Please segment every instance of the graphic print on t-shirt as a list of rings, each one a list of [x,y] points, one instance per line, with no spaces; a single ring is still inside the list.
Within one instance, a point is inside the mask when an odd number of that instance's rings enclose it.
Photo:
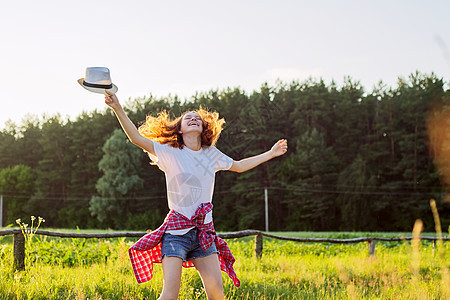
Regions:
[[[197,177],[192,174],[188,173],[181,173],[176,175],[169,181],[168,186],[168,193],[169,197],[174,204],[179,207],[188,207],[193,205],[200,199],[202,190],[201,182]],[[185,190],[185,193],[180,192]]]
[[[216,165],[228,165],[229,163],[229,158],[219,151],[204,151],[204,155],[200,156],[194,156],[193,159],[194,161],[196,166],[203,170],[203,175],[207,176],[211,176],[214,177],[216,170]]]

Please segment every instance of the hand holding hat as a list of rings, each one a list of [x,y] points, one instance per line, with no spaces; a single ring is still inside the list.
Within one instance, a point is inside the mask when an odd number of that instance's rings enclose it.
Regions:
[[[112,83],[109,69],[105,67],[87,67],[85,74],[85,78],[81,78],[77,81],[81,86],[87,90],[95,93],[106,94],[106,90],[107,91],[112,94],[116,93],[118,89],[117,86]]]
[[[112,108],[114,110],[120,106],[119,101],[116,95],[108,91],[105,91],[105,104]]]

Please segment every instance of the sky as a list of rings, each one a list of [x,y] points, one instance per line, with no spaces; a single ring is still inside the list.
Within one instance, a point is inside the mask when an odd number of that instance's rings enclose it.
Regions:
[[[22,0],[23,1],[0,1],[0,129],[7,127],[10,121],[18,125],[31,116],[40,117],[59,114],[64,118],[74,119],[83,112],[106,109],[102,95],[91,93],[79,86],[77,80],[84,77],[86,67],[102,66],[110,68],[112,80],[119,88],[117,95],[122,103],[138,97],[178,95],[182,99],[188,99],[197,92],[239,87],[248,93],[259,89],[264,82],[274,85],[277,79],[287,83],[293,80],[304,81],[309,77],[342,84],[345,76],[349,76],[370,92],[381,79],[386,85],[395,87],[399,77],[406,78],[417,70],[426,74],[434,73],[449,83],[450,77],[450,1],[382,0],[373,1],[357,0],[318,0],[314,1],[290,0],[230,0],[226,1],[198,0],[157,1],[149,0],[108,1],[80,0],[76,1]]]

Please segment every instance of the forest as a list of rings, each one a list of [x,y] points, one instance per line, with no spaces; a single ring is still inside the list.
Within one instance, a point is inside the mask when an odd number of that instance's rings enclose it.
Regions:
[[[289,144],[289,153],[241,174],[224,171],[217,172],[213,202],[216,231],[228,231],[265,228],[264,189],[268,190],[270,231],[411,231],[415,219],[423,219],[425,230],[434,231],[434,223],[429,204],[430,199],[436,199],[444,233],[450,226],[450,173],[450,92],[448,82],[434,74],[416,72],[405,78],[399,77],[397,87],[389,87],[381,82],[369,91],[348,76],[341,85],[313,79],[288,83],[278,82],[273,86],[263,83],[258,91],[247,92],[238,87],[199,92],[187,99],[171,96],[157,98],[151,95],[134,99],[120,99],[131,120],[138,126],[144,122],[146,117],[165,110],[174,116],[201,107],[218,112],[227,121],[216,147],[235,160],[267,151],[278,139],[286,138]],[[0,131],[0,192],[3,196],[3,226],[14,223],[17,218],[28,219],[31,215],[44,217],[46,227],[67,228],[103,228],[140,231],[158,228],[168,211],[164,173],[154,165],[143,151],[128,141],[112,111],[105,106],[105,110],[85,112],[71,119],[59,115],[27,116],[20,125],[10,122]]]

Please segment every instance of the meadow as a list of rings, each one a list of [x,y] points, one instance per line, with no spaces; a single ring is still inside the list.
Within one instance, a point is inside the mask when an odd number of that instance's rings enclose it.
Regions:
[[[374,257],[368,254],[367,243],[345,244],[315,243],[302,243],[264,238],[264,249],[262,259],[256,259],[254,250],[255,244],[253,238],[247,238],[227,240],[236,260],[235,269],[242,285],[238,289],[223,272],[224,289],[227,299],[450,299],[450,242],[438,243],[435,249],[430,241],[377,242]],[[135,240],[122,238],[110,239],[62,239],[36,235],[27,246],[26,270],[22,272],[13,272],[12,236],[0,237],[0,299],[156,299],[162,288],[162,265],[156,264],[153,280],[143,284],[136,283],[126,251]],[[194,268],[183,269],[182,285],[179,299],[206,299],[201,280]],[[304,237],[349,238],[367,236],[396,237],[409,235],[400,233],[312,232],[283,232],[278,235]],[[430,237],[434,234],[422,234]]]

